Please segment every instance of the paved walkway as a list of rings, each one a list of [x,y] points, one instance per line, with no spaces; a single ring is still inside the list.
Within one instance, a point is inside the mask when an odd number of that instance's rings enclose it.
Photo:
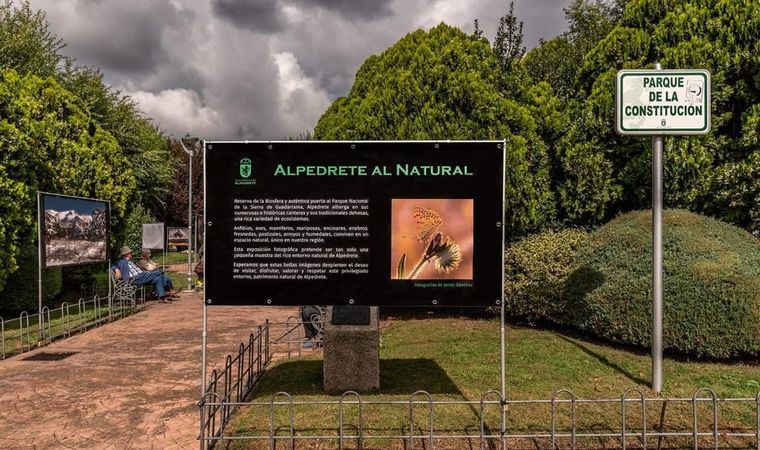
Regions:
[[[170,305],[151,302],[147,310],[107,325],[55,343],[32,353],[23,354],[0,362],[0,448],[70,448],[124,449],[133,448],[197,448],[198,411],[195,405],[200,394],[200,355],[202,304],[199,294],[184,294],[182,299]],[[226,354],[234,352],[251,331],[265,320],[282,321],[296,312],[297,308],[255,307],[218,307],[209,310],[209,369],[223,365]],[[77,352],[68,358],[58,361],[23,361],[28,356],[41,352]]]

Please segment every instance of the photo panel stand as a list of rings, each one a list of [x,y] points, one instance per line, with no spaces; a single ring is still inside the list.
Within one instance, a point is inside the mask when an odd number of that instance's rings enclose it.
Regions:
[[[43,307],[43,293],[44,289],[43,274],[45,269],[49,267],[56,267],[60,268],[74,266],[90,265],[105,261],[108,284],[108,307],[109,321],[113,319],[112,289],[110,273],[110,242],[111,204],[109,200],[96,199],[84,197],[37,191],[37,235],[38,257],[37,283],[38,297],[38,331],[40,340],[45,338]],[[103,240],[103,259],[88,260],[87,258],[71,261],[60,261],[52,265],[48,265],[50,257],[46,245],[47,223],[47,198],[64,199],[68,201],[89,204],[95,203],[102,204],[105,216],[103,226],[105,228]],[[90,224],[94,223],[91,219]]]
[[[498,271],[497,278],[493,279],[494,273],[488,274],[488,283],[498,283],[498,295],[495,301],[499,308],[499,370],[498,391],[500,398],[500,428],[502,449],[505,442],[506,424],[506,337],[504,280],[505,220],[505,198],[506,192],[504,166],[506,155],[506,140],[499,141],[361,141],[357,142],[335,141],[302,142],[292,141],[272,141],[262,142],[240,141],[203,141],[203,200],[204,204],[203,223],[206,229],[202,237],[202,244],[205,252],[212,251],[219,251],[219,247],[224,247],[231,251],[233,245],[231,240],[224,245],[218,239],[218,230],[230,224],[221,223],[227,218],[222,219],[217,215],[211,215],[208,208],[211,203],[216,212],[220,202],[213,199],[209,203],[209,173],[214,181],[214,196],[227,200],[234,198],[234,193],[227,192],[228,187],[223,187],[231,181],[235,179],[235,185],[251,185],[266,186],[274,181],[271,177],[270,167],[260,160],[251,163],[251,159],[240,152],[235,146],[243,148],[250,144],[256,144],[272,150],[274,146],[285,147],[293,151],[293,146],[319,145],[324,146],[333,144],[342,148],[351,149],[350,156],[361,152],[357,149],[354,153],[355,148],[361,148],[365,144],[372,144],[391,147],[397,144],[403,145],[428,144],[436,149],[453,144],[465,145],[489,142],[500,149],[501,153],[499,164],[492,161],[478,165],[486,172],[485,167],[497,167],[500,175],[497,182],[502,187],[495,192],[490,192],[485,196],[480,196],[470,193],[461,195],[470,198],[476,198],[484,204],[491,205],[492,197],[495,206],[499,209],[498,216],[491,216],[490,220],[480,220],[480,223],[489,223],[498,229],[498,239],[501,243],[480,248],[498,251],[498,260],[494,260],[492,264],[481,264],[477,267],[489,266],[493,271]],[[200,403],[204,402],[207,384],[208,309],[210,304],[218,305],[233,304],[259,304],[241,301],[240,292],[247,292],[251,290],[235,287],[230,290],[236,293],[220,296],[232,299],[237,299],[235,303],[228,303],[214,295],[212,300],[209,288],[216,289],[216,281],[211,277],[218,277],[219,266],[226,265],[217,263],[213,266],[208,266],[204,257],[203,262],[203,268],[205,279],[203,286],[203,310],[201,342],[201,375],[200,386],[201,396]],[[288,296],[293,303],[274,303],[270,297],[263,305],[281,305],[289,304],[296,305],[300,298],[316,298],[320,297],[305,293],[299,296]],[[214,261],[232,261],[231,255],[212,253]],[[460,147],[456,149],[462,160],[472,156],[472,152],[467,149]],[[215,160],[223,155],[224,163],[215,161],[212,168],[209,167],[209,151],[213,151]],[[394,298],[393,294],[377,289],[364,290],[368,292],[382,293],[386,299]],[[251,166],[255,167],[256,173],[260,179],[250,183]],[[299,186],[300,192],[310,192],[311,196],[317,195],[319,190],[309,191],[310,187]],[[473,301],[473,305],[482,306],[489,306],[481,296],[480,300]],[[459,198],[454,194],[446,192],[438,195],[444,198]],[[285,196],[283,188],[278,188],[273,195]],[[216,246],[208,247],[209,238],[220,243]],[[330,159],[335,161],[338,149],[330,152]],[[447,306],[432,299],[432,306]],[[356,196],[354,184],[353,189],[347,196]],[[483,183],[478,183],[471,189],[480,189]],[[297,185],[292,178],[288,180],[291,186]],[[269,295],[257,291],[258,297]],[[346,305],[354,305],[352,298]],[[409,306],[426,306],[421,304],[410,304]],[[208,274],[209,269],[214,270],[215,274]],[[326,303],[332,305],[338,305],[346,303]],[[366,302],[359,306],[370,306]],[[257,195],[267,195],[258,191]],[[413,193],[420,196],[419,190]],[[205,445],[201,441],[201,449]],[[327,193],[328,198],[333,194]],[[227,279],[223,275],[220,279]],[[240,166],[238,176],[238,163]],[[278,154],[270,151],[270,154]],[[308,153],[312,156],[316,153]],[[229,144],[230,148],[224,147]]]

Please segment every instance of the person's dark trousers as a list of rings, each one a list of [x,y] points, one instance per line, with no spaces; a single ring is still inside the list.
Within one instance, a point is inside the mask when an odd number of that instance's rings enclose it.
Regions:
[[[302,309],[301,318],[304,323],[305,335],[307,339],[313,339],[317,335],[318,331],[311,322],[311,316],[315,314],[320,314],[319,309],[313,306],[304,306]]]
[[[173,284],[171,278],[165,274],[162,273],[162,276],[164,281],[164,285],[167,290],[174,290],[173,288]]]
[[[165,284],[164,279],[164,275],[158,271],[152,271],[148,272],[143,272],[138,275],[132,279],[132,283],[136,285],[153,285],[157,295],[160,299],[166,297]]]

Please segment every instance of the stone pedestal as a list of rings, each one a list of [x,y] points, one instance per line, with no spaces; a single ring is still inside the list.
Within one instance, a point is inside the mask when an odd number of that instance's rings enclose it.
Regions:
[[[379,340],[378,307],[370,307],[370,325],[333,325],[333,308],[328,306],[326,323],[324,328],[323,371],[324,388],[329,393],[341,393],[351,390],[362,392],[378,390],[380,386],[379,353]]]

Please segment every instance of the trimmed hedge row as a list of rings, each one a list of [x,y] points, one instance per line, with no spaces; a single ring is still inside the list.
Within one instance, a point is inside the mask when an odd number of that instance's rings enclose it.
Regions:
[[[549,231],[529,236],[508,247],[505,256],[505,295],[508,314],[513,317],[518,317],[530,323],[547,320],[564,324],[565,311],[563,297],[566,279],[572,270],[573,261],[579,247],[587,237],[587,233],[581,230],[568,229],[560,231]]]
[[[529,321],[546,320],[572,327],[610,341],[644,347],[651,346],[651,211],[637,211],[622,215],[592,233],[579,245],[575,234],[546,233],[517,242],[507,253],[507,260],[515,264],[507,270],[507,292],[510,312]],[[741,228],[682,210],[669,210],[664,214],[663,253],[664,276],[663,287],[663,337],[665,350],[712,358],[760,355],[760,242]],[[573,257],[568,256],[576,247],[578,253]]]

